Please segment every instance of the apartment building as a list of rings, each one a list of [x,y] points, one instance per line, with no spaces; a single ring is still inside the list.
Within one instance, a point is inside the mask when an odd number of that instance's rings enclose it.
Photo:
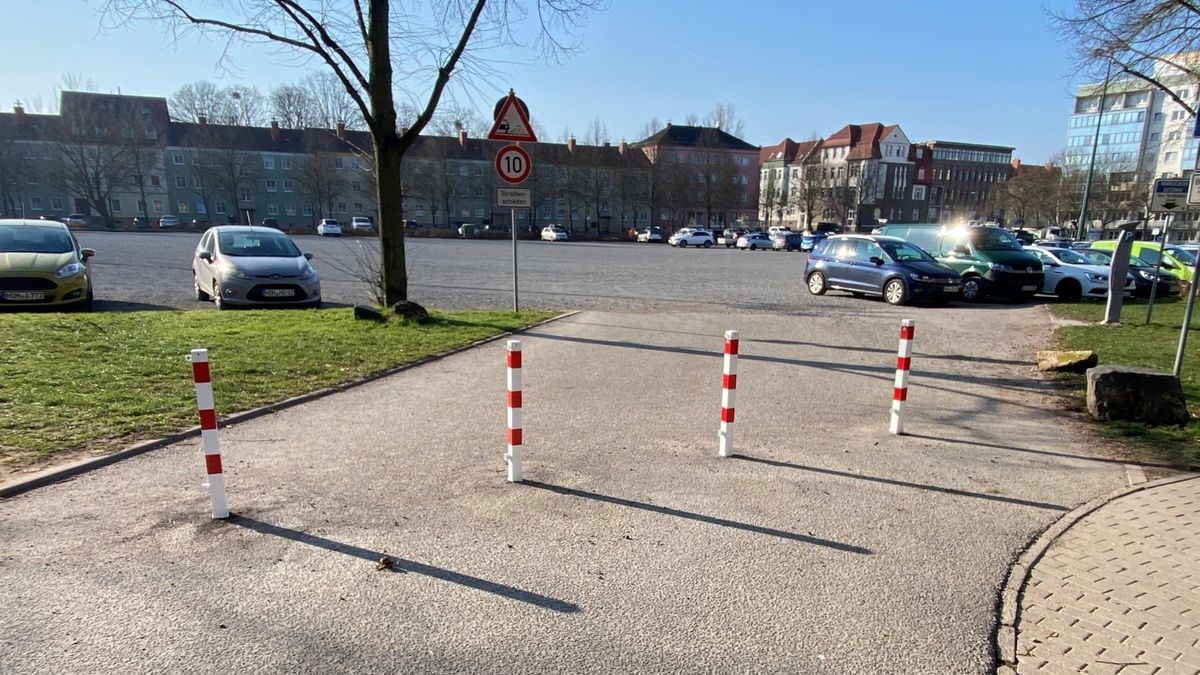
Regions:
[[[928,222],[965,222],[973,220],[1005,222],[1005,211],[999,206],[997,189],[1013,175],[1012,154],[1015,149],[1011,147],[938,140],[931,140],[914,145],[913,158],[917,168],[917,183],[928,188]]]

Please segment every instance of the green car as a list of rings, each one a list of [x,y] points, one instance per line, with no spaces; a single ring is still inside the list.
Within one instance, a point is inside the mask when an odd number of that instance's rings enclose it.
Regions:
[[[1043,285],[1044,275],[1042,261],[1025,249],[1013,234],[1002,228],[979,225],[906,224],[889,224],[877,229],[877,234],[899,237],[923,249],[941,263],[959,273],[962,278],[962,298],[967,301],[979,301],[990,295],[1026,300],[1039,292]]]
[[[1191,282],[1193,278],[1195,260],[1190,252],[1167,243],[1166,253],[1162,258],[1161,268],[1181,280]],[[1162,249],[1162,244],[1150,241],[1132,241],[1131,257],[1137,257],[1155,267],[1159,264],[1159,256]],[[1108,251],[1115,251],[1117,240],[1092,241],[1090,248]]]
[[[93,300],[92,286],[87,262],[94,254],[93,250],[80,247],[67,225],[56,221],[38,220],[0,219],[0,308],[23,307],[54,307],[91,309]]]

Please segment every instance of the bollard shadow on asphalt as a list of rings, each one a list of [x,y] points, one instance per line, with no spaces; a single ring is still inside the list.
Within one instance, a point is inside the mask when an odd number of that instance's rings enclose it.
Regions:
[[[1144,462],[1136,459],[1118,459],[1056,452],[987,442],[976,440],[959,439],[905,432],[904,436],[940,442],[989,448],[998,450],[1032,454],[1067,459],[1119,465],[1128,465],[1146,468],[1177,469],[1182,467],[1167,463]]]
[[[226,522],[263,534],[270,535],[358,558],[373,563],[385,557],[391,560],[390,571],[413,573],[456,584],[560,613],[578,613],[582,609],[576,604],[507,585],[382,553],[268,523],[232,512]]]
[[[576,497],[681,518],[794,541],[821,546],[844,552],[866,555],[872,555],[874,551],[858,546],[812,536],[795,533],[676,509],[669,507],[626,499],[568,487],[527,480],[520,484],[562,495]]]
[[[1064,512],[1069,511],[1069,507],[1055,504],[951,488],[929,485],[817,467],[808,466],[781,461],[738,454],[733,454],[733,459],[782,468],[792,469],[883,484],[916,489],[951,495],[994,501],[1035,508]]]

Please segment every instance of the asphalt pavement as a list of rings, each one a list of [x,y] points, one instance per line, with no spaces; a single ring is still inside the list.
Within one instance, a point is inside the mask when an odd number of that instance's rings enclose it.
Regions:
[[[520,241],[518,251],[522,307],[546,309],[620,309],[705,310],[710,308],[781,310],[804,306],[837,305],[808,295],[801,285],[805,254],[768,251],[749,252],[732,249],[675,249],[665,244]],[[211,309],[212,305],[192,299],[191,261],[200,234],[177,232],[79,232],[80,243],[98,251],[93,261],[95,292],[102,309]],[[510,241],[415,239],[406,240],[412,300],[436,308],[512,308],[512,247]],[[313,264],[321,275],[323,297],[327,303],[346,304],[369,301],[368,288],[351,274],[362,256],[374,254],[378,246],[374,238],[295,236],[300,249],[314,254]]]
[[[633,279],[589,246],[527,245],[562,259],[548,274],[559,298],[620,290],[630,283],[647,296],[711,303],[688,311],[588,311],[524,334],[526,485],[504,483],[504,362],[501,342],[476,348],[374,383],[222,430],[231,520],[210,521],[197,442],[181,443],[0,503],[0,664],[10,672],[605,672],[956,673],[989,671],[998,591],[1018,550],[1068,510],[1125,482],[1122,459],[1105,455],[1035,373],[1030,355],[1049,338],[1047,314],[1038,305],[899,309],[874,301],[779,291],[801,255],[625,246],[627,255],[660,262]],[[735,458],[716,457],[722,332],[741,330]],[[900,318],[917,319],[905,437],[886,433]],[[454,251],[439,273],[479,286],[471,252],[498,250],[488,242],[429,243],[426,260]],[[691,283],[646,281],[678,265],[692,269]],[[395,571],[375,569],[384,555],[393,557]]]

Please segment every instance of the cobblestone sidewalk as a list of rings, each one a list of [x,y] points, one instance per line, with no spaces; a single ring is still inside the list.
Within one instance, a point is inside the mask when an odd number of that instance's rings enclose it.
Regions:
[[[1016,673],[1200,673],[1200,477],[1153,487],[1117,498],[1079,520],[1054,541],[1031,570],[1023,590],[1016,628]],[[1011,675],[1015,670],[1007,664],[998,671]]]

